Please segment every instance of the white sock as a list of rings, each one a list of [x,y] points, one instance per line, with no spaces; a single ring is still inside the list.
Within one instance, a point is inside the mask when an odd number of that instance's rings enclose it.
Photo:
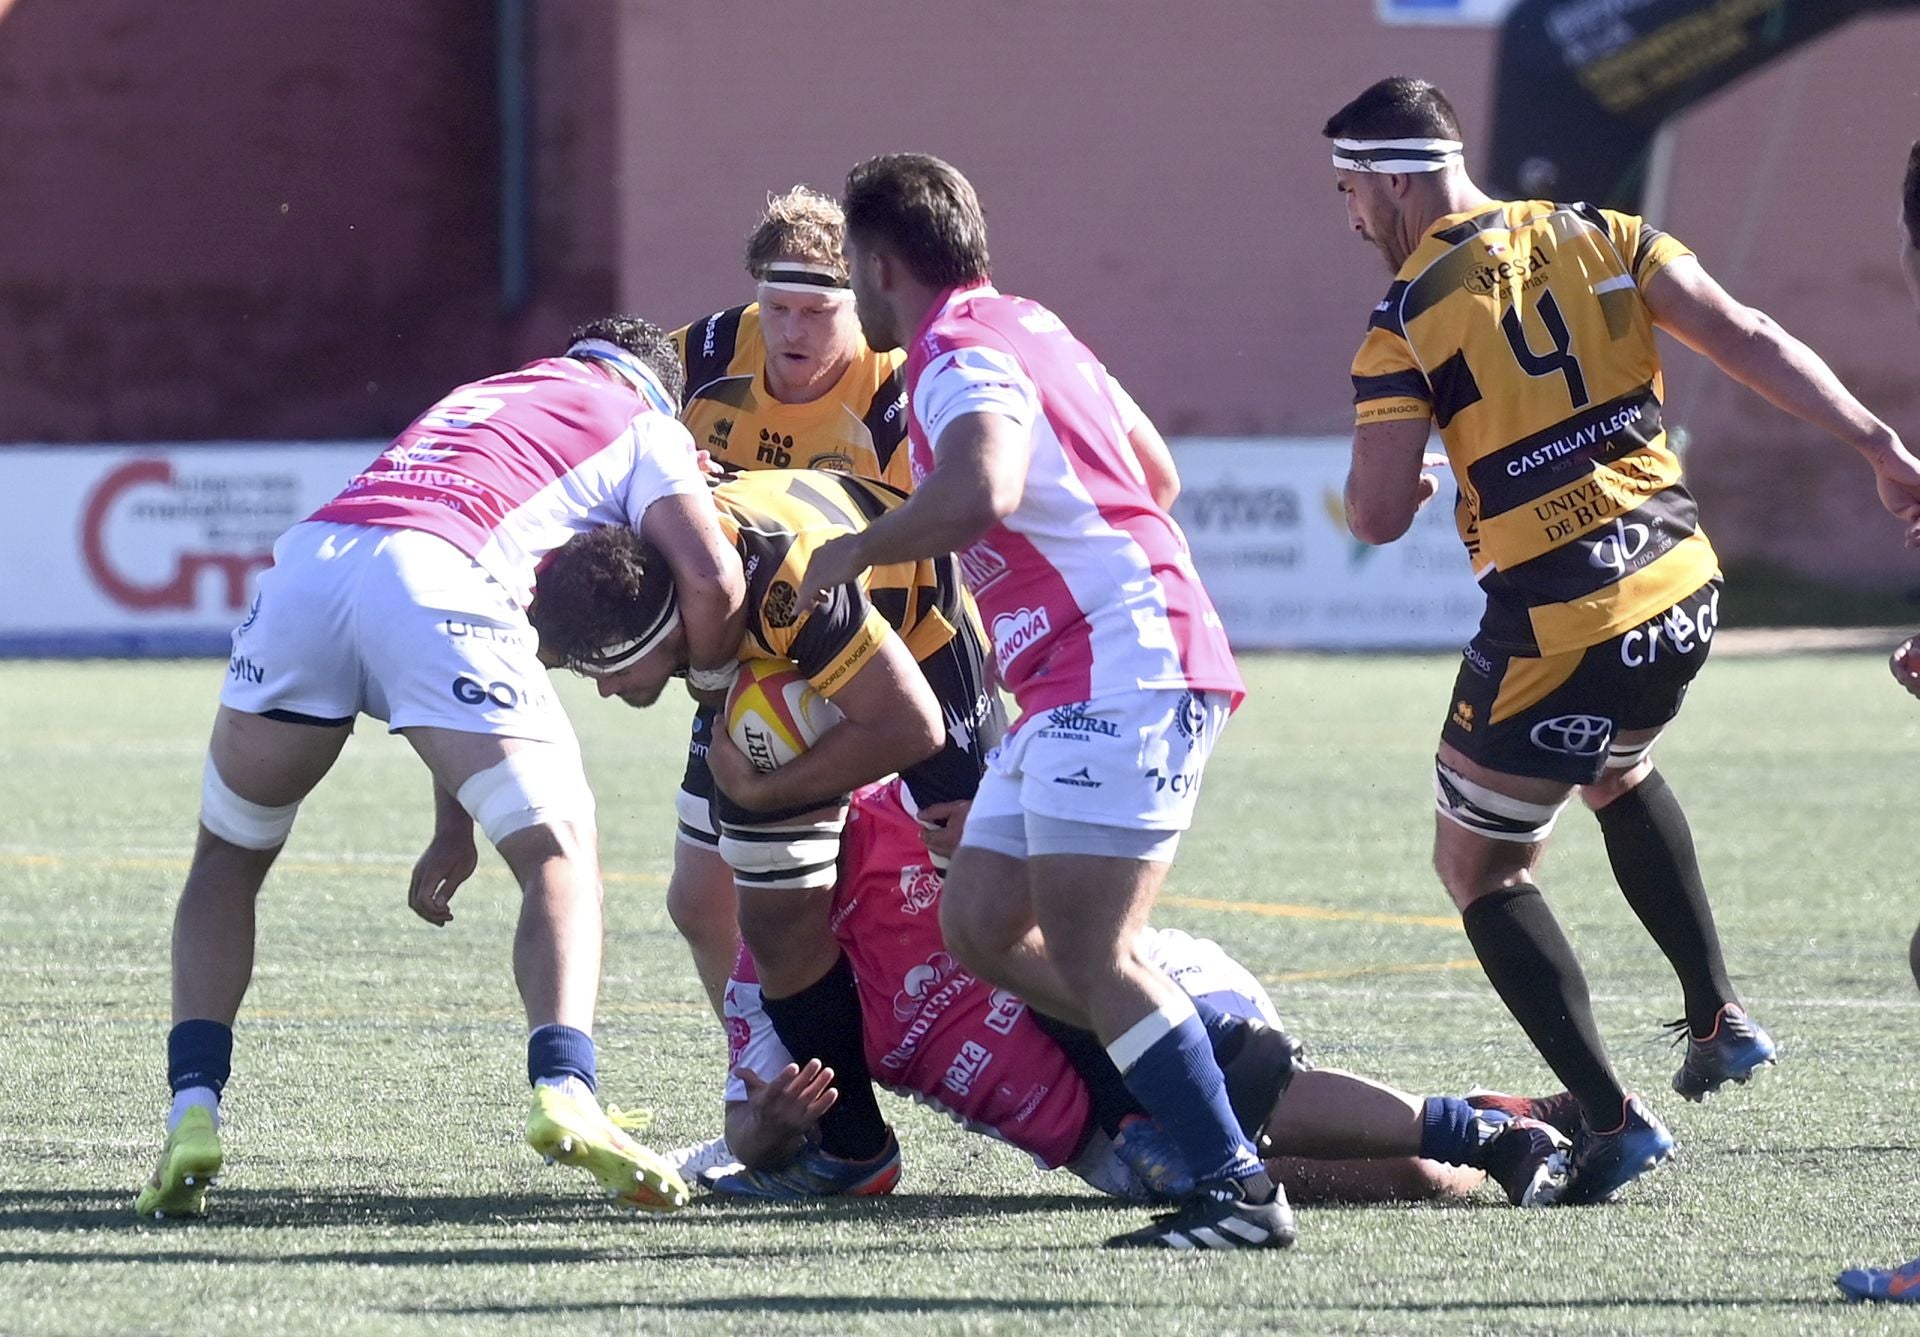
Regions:
[[[547,1087],[558,1088],[564,1095],[598,1109],[597,1099],[593,1090],[577,1076],[568,1075],[560,1077],[542,1077],[535,1082],[536,1087]]]
[[[220,1125],[220,1097],[211,1087],[195,1086],[182,1089],[174,1094],[166,1125],[169,1135],[175,1130],[189,1109],[200,1108],[208,1111],[217,1130]]]

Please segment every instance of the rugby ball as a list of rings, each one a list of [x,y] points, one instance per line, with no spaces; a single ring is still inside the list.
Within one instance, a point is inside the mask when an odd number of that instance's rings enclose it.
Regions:
[[[815,689],[791,662],[765,659],[744,663],[727,697],[725,716],[728,735],[759,771],[769,772],[789,762],[812,746],[820,736],[843,718],[841,712]]]

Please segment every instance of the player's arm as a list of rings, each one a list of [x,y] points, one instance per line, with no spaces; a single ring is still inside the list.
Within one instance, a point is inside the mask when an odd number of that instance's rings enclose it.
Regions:
[[[1181,481],[1171,452],[1164,439],[1150,421],[1143,418],[1128,432],[1128,440],[1145,476],[1150,493],[1162,510],[1170,511],[1181,490]]]
[[[1642,285],[1643,298],[1655,323],[1772,404],[1856,448],[1875,469],[1884,505],[1911,526],[1920,523],[1920,466],[1892,430],[1859,402],[1817,354],[1762,311],[1734,300],[1691,255],[1681,255],[1665,264]]]
[[[845,717],[798,757],[770,772],[759,772],[720,729],[709,745],[708,767],[724,792],[743,807],[758,811],[832,803],[861,786],[910,767],[934,754],[945,740],[946,727],[940,704],[904,641],[872,611],[855,647],[840,663],[858,663],[842,680],[825,684],[821,690]]]
[[[1349,530],[1361,542],[1378,545],[1393,542],[1405,534],[1421,507],[1438,492],[1438,476],[1422,471],[1430,421],[1424,416],[1408,416],[1364,422],[1355,428],[1350,468],[1345,487],[1345,506]]]
[[[739,554],[720,528],[709,490],[703,485],[698,492],[670,494],[649,504],[640,522],[640,535],[659,552],[672,572],[682,623],[686,631],[690,666],[693,671],[725,670],[736,664],[745,626],[745,585]]]
[[[908,502],[875,520],[868,528],[824,546],[815,563],[830,550],[843,550],[846,560],[858,562],[847,580],[870,566],[920,560],[961,550],[1018,507],[1023,496],[1030,456],[1030,428],[991,411],[961,414],[946,425],[935,443],[936,467],[921,482]],[[809,587],[817,567],[809,565]]]

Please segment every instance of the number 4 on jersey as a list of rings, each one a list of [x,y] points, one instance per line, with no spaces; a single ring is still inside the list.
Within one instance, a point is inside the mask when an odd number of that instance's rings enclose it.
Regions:
[[[1577,358],[1572,354],[1570,332],[1551,291],[1541,293],[1537,309],[1552,341],[1552,347],[1544,354],[1536,354],[1529,344],[1522,324],[1518,303],[1508,306],[1501,319],[1501,326],[1519,365],[1530,376],[1541,377],[1558,373],[1564,376],[1572,406],[1576,410],[1585,406],[1589,399]]]

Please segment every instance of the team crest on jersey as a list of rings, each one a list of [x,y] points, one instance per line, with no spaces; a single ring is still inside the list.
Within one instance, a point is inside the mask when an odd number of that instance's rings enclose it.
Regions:
[[[855,474],[854,461],[847,455],[840,452],[827,452],[810,457],[805,467],[846,474]]]
[[[763,602],[764,615],[768,624],[775,628],[791,627],[797,620],[797,590],[790,583],[777,580],[771,585]]]
[[[1181,734],[1191,742],[1199,739],[1207,722],[1205,709],[1197,695],[1190,691],[1185,693],[1175,713],[1175,723]]]
[[[903,901],[903,908],[906,913],[916,915],[933,908],[937,905],[941,888],[940,877],[930,869],[917,865],[911,865],[902,869],[900,876],[900,885]]]

